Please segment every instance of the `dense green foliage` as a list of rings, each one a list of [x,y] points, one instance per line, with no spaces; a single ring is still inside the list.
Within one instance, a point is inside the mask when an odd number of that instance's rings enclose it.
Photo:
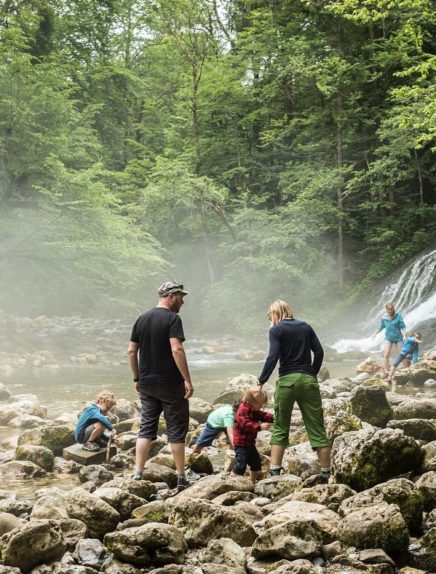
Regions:
[[[320,321],[320,311],[352,297],[435,241],[434,151],[436,112],[434,36],[435,18],[430,0],[224,0],[4,0],[0,8],[0,205],[2,280],[0,306],[18,305],[30,312],[108,311],[116,315],[133,306],[152,302],[156,285],[170,276],[184,281],[194,294],[199,325],[248,331],[264,320],[262,311],[273,298],[284,297],[310,320]]]

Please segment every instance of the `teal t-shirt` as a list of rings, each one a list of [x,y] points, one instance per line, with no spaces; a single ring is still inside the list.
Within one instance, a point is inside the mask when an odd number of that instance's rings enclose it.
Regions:
[[[394,343],[403,341],[403,336],[401,330],[406,328],[404,321],[400,313],[396,313],[392,319],[390,320],[387,314],[384,315],[381,321],[379,329],[380,331],[385,329],[385,340]]]
[[[234,428],[234,413],[232,405],[224,405],[215,410],[208,416],[207,423],[214,428]]]

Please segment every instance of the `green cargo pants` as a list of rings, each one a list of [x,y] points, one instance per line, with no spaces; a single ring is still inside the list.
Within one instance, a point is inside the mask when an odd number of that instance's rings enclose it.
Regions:
[[[289,446],[289,432],[292,413],[294,403],[297,402],[302,414],[303,420],[312,448],[330,447],[331,444],[326,434],[319,386],[315,377],[302,373],[293,373],[277,379],[274,397],[275,406],[274,423],[271,439],[271,445]]]

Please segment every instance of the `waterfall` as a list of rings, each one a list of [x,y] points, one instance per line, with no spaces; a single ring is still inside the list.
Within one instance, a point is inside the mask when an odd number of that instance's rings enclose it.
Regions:
[[[359,338],[357,333],[355,339],[340,339],[331,346],[339,353],[355,350],[365,352],[378,350],[384,339],[384,333],[379,333],[375,339],[370,335],[378,328],[380,319],[384,312],[385,304],[389,302],[394,304],[396,310],[402,314],[408,332],[419,327],[424,322],[436,320],[436,249],[419,256],[393,277],[392,281],[386,286],[375,304],[369,312],[367,320],[361,323],[359,330],[361,334],[365,333],[365,336]]]

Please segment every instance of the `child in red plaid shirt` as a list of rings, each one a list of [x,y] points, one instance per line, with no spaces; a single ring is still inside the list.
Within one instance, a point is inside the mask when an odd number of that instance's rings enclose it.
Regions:
[[[235,454],[235,463],[233,470],[233,475],[244,475],[248,464],[250,471],[250,477],[253,484],[258,480],[261,467],[261,461],[259,453],[256,448],[255,443],[259,430],[267,430],[273,421],[273,415],[259,409],[267,403],[268,399],[266,392],[256,387],[252,387],[245,392],[242,402],[237,411],[235,416],[234,437],[233,443]]]

